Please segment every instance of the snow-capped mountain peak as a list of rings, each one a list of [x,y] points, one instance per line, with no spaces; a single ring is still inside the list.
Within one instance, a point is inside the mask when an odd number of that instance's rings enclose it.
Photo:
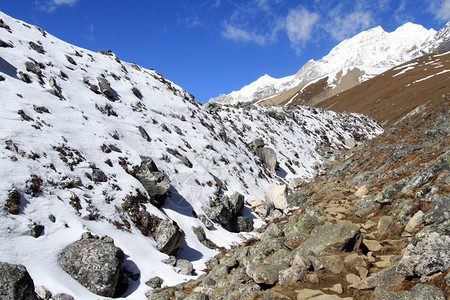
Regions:
[[[427,29],[422,26],[408,22],[391,32],[387,32],[380,26],[369,29],[341,42],[336,46],[325,56],[318,61],[310,60],[294,75],[278,79],[260,80],[261,78],[237,91],[233,91],[229,94],[210,99],[211,102],[234,104],[264,98],[266,99],[272,95],[291,89],[323,76],[336,74],[340,71],[346,72],[351,69],[357,68],[361,70],[360,82],[379,74],[394,66],[429,52],[431,47],[423,42],[433,39],[439,40],[434,43],[440,43],[446,38],[438,37],[435,29]]]

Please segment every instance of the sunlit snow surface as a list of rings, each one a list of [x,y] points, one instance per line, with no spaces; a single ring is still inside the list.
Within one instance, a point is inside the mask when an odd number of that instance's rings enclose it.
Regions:
[[[176,269],[161,262],[168,257],[156,250],[154,239],[144,236],[133,224],[129,231],[117,229],[114,224],[128,215],[120,209],[125,196],[144,190],[139,181],[125,171],[119,163],[123,159],[136,166],[140,165],[142,155],[152,157],[160,171],[167,173],[172,183],[171,193],[162,210],[145,203],[150,214],[175,220],[186,234],[186,239],[176,257],[192,260],[198,275],[205,266],[205,262],[218,252],[204,247],[190,230],[192,226],[205,227],[192,213],[203,214],[202,207],[209,205],[209,200],[215,191],[213,174],[225,184],[227,195],[237,191],[245,195],[263,197],[266,187],[292,177],[312,177],[314,163],[321,160],[318,147],[325,144],[342,148],[344,140],[355,136],[373,137],[383,132],[376,123],[361,115],[345,115],[304,107],[288,112],[285,120],[281,121],[269,116],[269,111],[281,113],[283,108],[226,108],[213,115],[192,100],[183,89],[165,79],[155,71],[141,68],[133,64],[122,62],[115,57],[96,53],[70,45],[34,27],[0,13],[0,17],[11,29],[0,28],[0,39],[14,48],[0,48],[0,74],[6,79],[0,82],[0,144],[10,140],[17,146],[17,151],[1,147],[0,152],[0,207],[4,207],[8,192],[15,187],[22,195],[20,214],[10,215],[3,208],[0,212],[0,261],[25,265],[36,285],[44,285],[54,294],[62,292],[84,300],[100,298],[85,289],[62,270],[59,263],[59,256],[64,247],[80,238],[82,233],[89,230],[97,236],[109,235],[126,255],[126,269],[142,274],[138,282],[132,282],[126,295],[133,299],[145,299],[144,293],[151,289],[144,282],[157,275],[164,279],[164,285],[173,285],[193,277],[179,275]],[[261,136],[267,145],[277,150],[280,177],[268,175],[251,151],[251,141]],[[220,246],[229,247],[243,238],[238,234],[228,232],[216,223],[214,230],[205,230],[207,237]],[[115,92],[116,101],[110,101],[103,95],[92,92],[86,82],[97,86],[97,77],[102,75],[109,81]],[[25,192],[32,174],[40,177],[43,181],[40,193],[33,197]],[[71,153],[80,160],[72,169],[63,161],[55,147],[64,147],[67,155]],[[86,174],[92,173],[92,164],[103,171],[109,179],[103,183],[93,183]],[[43,83],[39,82],[38,76],[27,71],[24,63],[33,61],[41,64]],[[167,148],[176,149],[192,162],[193,168],[186,167],[181,161],[167,153]],[[45,225],[45,230],[39,238],[30,237],[30,222]],[[77,188],[65,189],[60,186],[67,178],[81,178],[83,184]],[[57,97],[48,83],[52,75],[61,89],[63,99]],[[73,194],[79,197],[82,208],[78,215],[69,202]],[[101,145],[115,145],[121,152],[102,152]],[[45,53],[41,54],[30,48],[30,41],[42,45]],[[99,109],[109,105],[117,116],[102,114]],[[29,75],[33,83],[28,84],[19,79],[19,71]],[[256,227],[263,223],[246,207],[245,214],[254,218]],[[145,129],[151,140],[147,141],[139,134],[138,125]],[[142,95],[141,100],[133,94],[132,87],[137,87]],[[220,139],[220,130],[227,133],[227,140]],[[57,217],[54,224],[48,219],[50,213]],[[69,62],[66,56],[72,57],[76,65]],[[90,215],[96,215],[96,220],[90,220]],[[33,119],[23,120],[24,114]],[[195,114],[189,118],[188,110]],[[39,111],[43,106],[48,112]],[[290,165],[295,174],[286,165]]]

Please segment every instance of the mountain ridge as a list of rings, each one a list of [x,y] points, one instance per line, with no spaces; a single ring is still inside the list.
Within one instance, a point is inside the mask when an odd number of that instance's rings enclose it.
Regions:
[[[357,67],[367,75],[359,79],[358,83],[373,77],[398,64],[432,51],[431,40],[435,37],[434,41],[437,45],[449,39],[448,34],[443,34],[432,29],[428,30],[422,26],[411,23],[406,23],[390,33],[386,32],[379,26],[360,33],[349,39],[343,41],[336,46],[325,56],[317,61],[310,59],[296,74],[269,81],[264,81],[260,78],[254,82],[247,85],[238,91],[234,91],[228,95],[221,95],[215,98],[211,98],[210,101],[225,104],[235,104],[241,101],[255,101],[259,99],[263,101],[271,96],[302,85],[323,76],[331,76],[335,73]]]

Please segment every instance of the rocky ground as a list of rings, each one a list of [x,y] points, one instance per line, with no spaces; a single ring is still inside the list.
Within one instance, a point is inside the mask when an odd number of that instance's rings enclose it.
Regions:
[[[195,280],[173,287],[156,290],[148,295],[149,299],[424,299],[449,299],[450,268],[449,173],[450,169],[449,134],[450,124],[449,117],[450,95],[443,95],[418,107],[401,120],[388,128],[384,134],[372,140],[359,145],[345,152],[335,153],[320,167],[319,174],[313,182],[303,184],[289,192],[288,199],[298,198],[299,208],[291,209],[288,214],[273,221],[254,238],[230,251],[225,251],[210,261],[207,273]]]

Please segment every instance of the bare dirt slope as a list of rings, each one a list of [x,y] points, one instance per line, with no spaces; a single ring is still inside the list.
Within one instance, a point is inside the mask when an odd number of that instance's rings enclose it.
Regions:
[[[391,69],[380,75],[355,87],[330,98],[317,104],[316,106],[337,111],[348,111],[366,114],[380,122],[383,127],[389,126],[399,120],[414,109],[419,106],[431,101],[435,101],[443,98],[443,95],[450,92],[450,52],[426,55]]]

